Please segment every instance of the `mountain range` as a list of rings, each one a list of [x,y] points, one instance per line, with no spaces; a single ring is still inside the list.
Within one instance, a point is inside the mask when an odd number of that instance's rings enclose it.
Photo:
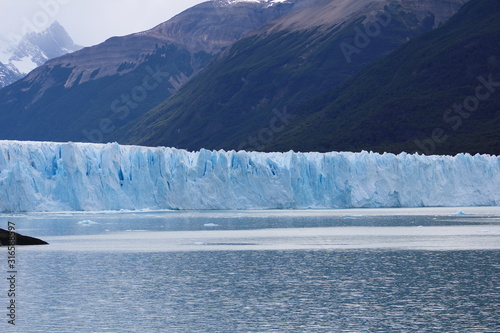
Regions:
[[[114,37],[99,45],[81,50],[49,61],[18,82],[0,90],[0,138],[5,139],[96,142],[115,141],[128,144],[161,145],[192,149],[299,150],[303,151],[360,150],[454,154],[458,152],[500,153],[499,125],[497,83],[500,79],[498,54],[499,46],[498,2],[494,0],[358,0],[338,0],[240,1],[220,0],[206,2],[191,8],[151,30],[123,37]],[[475,111],[456,111],[457,102]]]
[[[75,44],[64,28],[56,21],[50,25],[47,29],[39,33],[33,32],[26,34],[13,48],[9,43],[5,42],[0,50],[0,88],[4,87],[23,77],[34,69],[42,65],[48,60],[76,51],[83,48]]]
[[[49,61],[32,72],[22,80],[0,91],[0,137],[27,140],[76,141],[93,141],[114,140],[115,129],[130,123],[172,95],[181,86],[219,55],[221,51],[248,33],[291,10],[295,4],[289,3],[271,5],[266,2],[245,2],[229,3],[224,1],[202,3],[187,10],[168,21],[147,31],[126,36],[111,38],[103,43]]]

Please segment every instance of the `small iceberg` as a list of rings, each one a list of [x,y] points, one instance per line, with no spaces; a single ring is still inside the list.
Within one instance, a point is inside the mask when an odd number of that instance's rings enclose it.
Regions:
[[[85,226],[89,226],[97,224],[100,224],[96,222],[91,220],[84,220],[77,222],[78,225]]]
[[[217,227],[220,225],[213,223],[205,223],[204,226],[207,227]]]
[[[471,215],[471,213],[467,213],[461,210],[458,211],[454,214],[457,215]]]

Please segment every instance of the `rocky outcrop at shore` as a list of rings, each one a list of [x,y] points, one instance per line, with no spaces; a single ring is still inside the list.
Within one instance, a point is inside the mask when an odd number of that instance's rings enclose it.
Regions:
[[[48,243],[40,239],[28,236],[21,235],[21,234],[3,229],[0,228],[0,246],[21,245],[47,245]]]

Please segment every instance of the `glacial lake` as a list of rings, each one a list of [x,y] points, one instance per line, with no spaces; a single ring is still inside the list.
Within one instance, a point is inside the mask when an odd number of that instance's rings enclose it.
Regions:
[[[462,208],[382,209],[285,211],[193,211],[129,212],[0,214],[0,227],[6,229],[8,220],[14,222],[17,232],[47,240],[51,245],[28,247],[16,247],[15,326],[8,324],[8,288],[7,247],[0,247],[0,332],[251,332],[500,332],[500,207],[470,207]]]

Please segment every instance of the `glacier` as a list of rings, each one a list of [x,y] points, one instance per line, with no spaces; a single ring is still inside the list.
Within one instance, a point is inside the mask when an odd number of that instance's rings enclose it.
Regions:
[[[213,151],[203,150],[192,152],[175,148],[126,146],[115,143],[104,144],[0,141],[0,212],[34,212],[168,209],[195,210],[302,209],[458,206],[498,206],[500,202],[500,156],[459,154],[455,156],[430,156],[402,153],[398,155],[367,152],[296,153],[291,151],[283,153],[266,153],[239,151]]]

